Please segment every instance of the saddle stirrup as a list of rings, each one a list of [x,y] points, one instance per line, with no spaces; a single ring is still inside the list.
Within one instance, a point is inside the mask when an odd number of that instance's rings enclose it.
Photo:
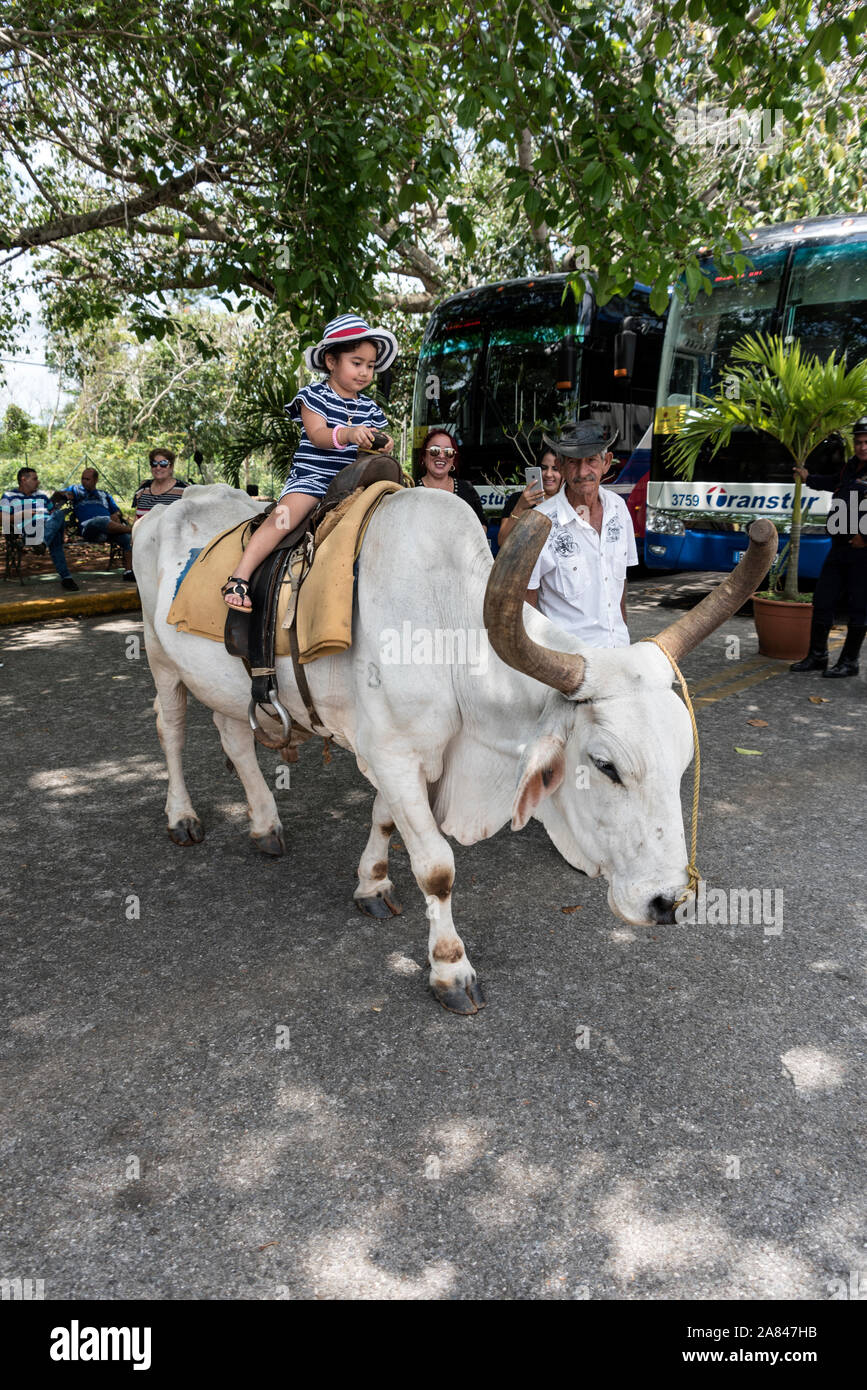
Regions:
[[[292,718],[279,699],[275,676],[277,672],[272,668],[253,667],[251,672],[252,678],[252,694],[248,709],[248,721],[255,738],[266,747],[278,749],[288,744],[292,733]],[[279,736],[272,735],[259,724],[258,709],[269,705],[274,711],[281,724],[281,732]]]

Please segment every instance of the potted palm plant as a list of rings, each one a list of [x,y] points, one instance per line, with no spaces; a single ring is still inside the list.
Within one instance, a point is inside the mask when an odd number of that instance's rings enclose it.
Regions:
[[[733,349],[724,380],[714,397],[699,397],[699,408],[688,410],[669,457],[680,476],[691,478],[702,447],[711,442],[711,457],[729,441],[734,430],[743,429],[775,439],[792,458],[793,469],[803,469],[809,456],[832,433],[850,434],[852,424],[867,408],[867,359],[849,370],[844,357],[832,352],[826,360],[802,352],[799,341],[788,342],[778,335],[747,335]],[[798,591],[798,568],[802,522],[802,478],[796,471],[791,524],[782,523],[788,533],[771,572],[769,589],[754,596],[754,614],[760,650],[764,655],[796,660],[806,655],[813,607],[809,598]]]

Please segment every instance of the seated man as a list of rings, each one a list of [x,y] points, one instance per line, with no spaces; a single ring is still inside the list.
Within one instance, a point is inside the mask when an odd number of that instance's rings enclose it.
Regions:
[[[555,495],[538,504],[535,510],[551,519],[552,529],[530,576],[526,600],[558,626],[592,646],[614,648],[631,644],[626,622],[626,574],[628,566],[638,564],[632,521],[625,503],[615,492],[599,487],[614,458],[604,431],[595,421],[583,421],[567,425],[558,439],[543,435],[544,443],[557,454],[563,486]]]
[[[46,544],[64,589],[77,591],[79,587],[71,577],[63,548],[64,532],[64,515],[61,509],[54,506],[47,494],[39,490],[36,470],[26,467],[18,470],[17,478],[18,486],[6,490],[0,499],[4,534],[16,534],[21,536],[26,547]]]
[[[123,579],[134,582],[134,575],[130,565],[131,546],[130,525],[126,523],[112,496],[97,487],[99,474],[95,468],[89,467],[83,470],[80,483],[54,495],[58,500],[62,497],[72,502],[74,512],[83,539],[92,541],[117,540],[122,548],[125,564]]]

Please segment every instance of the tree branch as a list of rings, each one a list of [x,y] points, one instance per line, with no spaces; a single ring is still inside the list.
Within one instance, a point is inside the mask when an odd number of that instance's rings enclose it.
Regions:
[[[407,241],[401,241],[395,249],[407,268],[407,272],[417,277],[422,283],[430,295],[443,289],[446,283],[444,274],[430,256],[419,247]],[[393,220],[383,225],[377,222],[372,222],[372,229],[375,235],[385,242],[397,231],[404,230]]]
[[[412,314],[427,314],[432,310],[437,301],[437,295],[425,293],[408,293],[406,294],[382,294],[378,295],[378,301],[383,308],[391,308]]]
[[[202,182],[217,182],[221,172],[210,164],[197,163],[191,169],[160,186],[129,200],[116,203],[90,213],[68,215],[53,222],[19,230],[11,237],[0,240],[3,250],[18,247],[29,249],[59,241],[88,232],[125,224],[158,207],[175,202]]]

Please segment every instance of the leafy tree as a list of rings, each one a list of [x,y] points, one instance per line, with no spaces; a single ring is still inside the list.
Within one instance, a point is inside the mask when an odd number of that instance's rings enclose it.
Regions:
[[[26,441],[27,437],[30,432],[33,423],[27,413],[13,402],[7,406],[4,417],[4,428],[6,433],[19,437],[22,441]]]
[[[241,375],[238,368],[243,354],[249,355],[248,340],[256,338],[254,318],[249,314],[239,316],[191,310],[178,312],[176,330],[159,340],[139,345],[121,317],[109,324],[89,324],[77,332],[52,334],[47,356],[50,363],[63,364],[65,382],[74,397],[66,409],[65,426],[72,435],[82,438],[112,436],[130,444],[145,439],[180,438],[183,453],[203,452],[208,463],[205,472],[210,478],[214,464],[230,434],[229,424]],[[204,337],[214,346],[205,358],[196,345]]]
[[[53,0],[8,0],[0,41],[4,88],[0,135],[7,154],[0,244],[12,257],[41,248],[40,285],[58,327],[113,316],[124,306],[136,334],[160,336],[171,318],[170,294],[204,290],[263,309],[270,300],[306,338],[338,308],[372,309],[382,272],[411,277],[423,292],[402,287],[395,298],[421,314],[457,281],[497,261],[536,272],[561,262],[594,268],[601,300],[639,278],[654,284],[656,309],[684,268],[692,294],[701,286],[695,247],[735,245],[742,225],[821,198],[814,185],[800,193],[785,155],[763,158],[754,141],[732,158],[710,160],[707,146],[683,138],[682,110],[707,101],[759,115],[766,103],[783,111],[789,159],[801,144],[816,168],[830,158],[837,173],[821,192],[849,198],[858,182],[859,141],[837,139],[828,157],[822,135],[833,133],[830,92],[846,120],[865,109],[858,88],[867,11],[831,0],[818,12],[810,0],[728,0],[724,10],[693,0],[597,6],[581,0],[373,0],[216,0]]]

